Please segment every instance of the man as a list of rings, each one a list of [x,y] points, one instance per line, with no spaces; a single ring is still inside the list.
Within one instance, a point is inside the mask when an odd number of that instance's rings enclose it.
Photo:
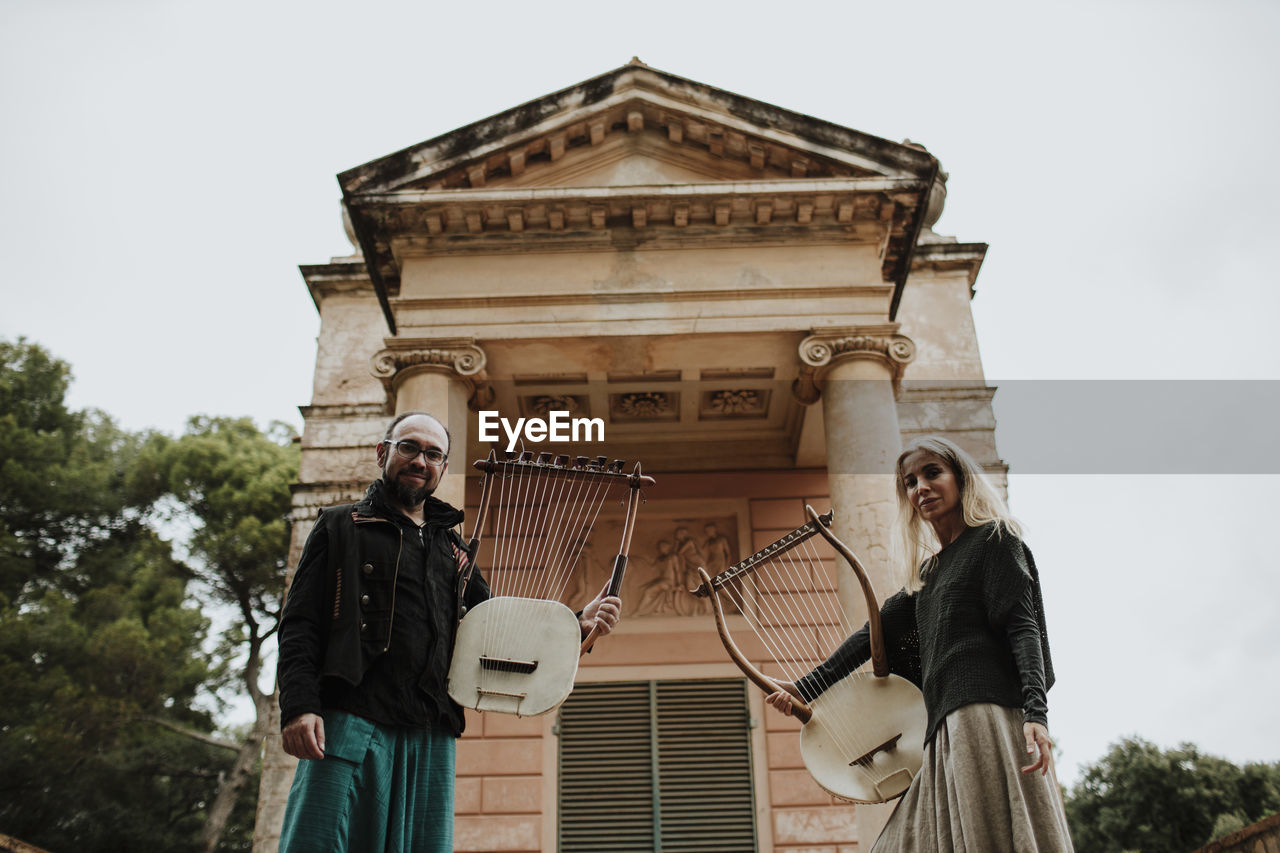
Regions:
[[[462,709],[448,697],[446,683],[459,611],[457,580],[466,560],[463,541],[455,529],[464,513],[432,496],[448,466],[449,434],[439,419],[419,411],[394,418],[375,450],[382,477],[371,485],[361,503],[323,509],[306,543],[286,601],[279,631],[279,680],[284,750],[301,760],[289,796],[279,848],[281,852],[319,851],[452,853],[455,747],[464,724]],[[618,623],[621,602],[601,592],[579,615],[584,635],[596,624],[606,634]],[[479,571],[472,573],[462,604],[469,609],[490,596]]]

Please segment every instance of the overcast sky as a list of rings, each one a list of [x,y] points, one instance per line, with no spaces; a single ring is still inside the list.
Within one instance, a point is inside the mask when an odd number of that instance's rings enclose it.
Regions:
[[[1050,693],[1051,727],[1063,751],[1062,776],[1069,782],[1118,738],[1135,733],[1168,748],[1184,740],[1236,761],[1280,759],[1280,580],[1271,536],[1280,488],[1270,410],[1221,404],[1212,389],[1233,378],[1237,396],[1273,400],[1280,373],[1280,295],[1272,246],[1279,228],[1280,4],[1264,2],[874,3],[365,3],[0,0],[0,338],[29,337],[73,365],[72,406],[104,408],[128,428],[180,432],[188,415],[207,412],[302,424],[296,406],[309,402],[318,317],[296,268],[351,251],[340,226],[336,173],[639,58],[666,71],[879,136],[923,142],[951,175],[939,232],[991,245],[973,304],[986,373],[995,386],[1001,454],[1012,467],[1011,497],[1042,571],[1058,686]],[[1158,408],[1089,437],[1107,461],[1053,468],[1065,430],[1025,420],[1025,391],[1056,380],[1213,380],[1126,389],[1181,388],[1197,403],[1181,415]],[[1054,424],[1094,421],[1089,400]],[[1125,445],[1146,434],[1156,451],[1138,458]]]

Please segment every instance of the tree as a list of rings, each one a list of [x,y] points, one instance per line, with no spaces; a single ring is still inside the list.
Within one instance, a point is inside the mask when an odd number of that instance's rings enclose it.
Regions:
[[[1072,788],[1065,805],[1076,849],[1108,853],[1130,851],[1184,853],[1204,844],[1226,827],[1248,824],[1280,810],[1280,764],[1249,763],[1242,768],[1224,759],[1204,754],[1187,742],[1168,752],[1136,737],[1116,743],[1098,763],[1086,768],[1082,780]]]
[[[174,734],[173,728],[210,732],[213,720],[192,703],[209,673],[200,648],[208,622],[187,600],[185,585],[168,544],[137,522],[86,548],[66,573],[83,592],[50,587],[19,607],[10,605],[0,610],[0,755],[0,824],[6,831],[55,850],[100,851],[135,849],[192,850],[219,769],[227,763],[225,751],[204,740]]]
[[[38,346],[0,341],[0,697],[0,830],[55,850],[98,851],[135,850],[195,851],[221,776],[229,770],[235,750],[211,735],[215,719],[200,703],[218,672],[203,649],[210,625],[189,592],[196,576],[172,555],[172,546],[145,523],[156,494],[134,470],[148,436],[124,432],[103,413],[69,411],[64,402],[70,368]],[[243,829],[223,847],[246,847],[252,831]]]
[[[297,478],[299,453],[288,426],[276,423],[266,435],[247,419],[192,417],[185,434],[176,440],[155,435],[142,451],[132,484],[134,491],[150,492],[173,501],[181,515],[196,526],[189,541],[189,562],[210,602],[227,607],[235,615],[220,642],[218,653],[225,685],[232,681],[254,701],[255,724],[241,742],[233,766],[223,778],[205,824],[204,850],[215,851],[237,800],[258,767],[263,740],[268,733],[275,695],[260,688],[264,644],[277,629],[284,586],[288,541],[288,513],[291,502],[290,486]]]
[[[73,554],[90,543],[110,535],[124,523],[129,499],[122,489],[127,464],[141,439],[117,428],[106,415],[95,411],[71,412],[63,402],[70,379],[69,365],[21,338],[15,343],[0,341],[0,596],[13,603],[48,586]]]

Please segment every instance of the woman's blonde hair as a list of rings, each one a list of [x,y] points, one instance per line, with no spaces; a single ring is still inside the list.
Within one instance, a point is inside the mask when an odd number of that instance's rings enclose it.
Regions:
[[[922,589],[926,575],[935,566],[940,544],[931,526],[920,517],[916,508],[909,499],[904,478],[903,463],[909,455],[917,451],[928,452],[940,458],[956,477],[964,523],[969,528],[996,521],[996,536],[1007,532],[1022,536],[1021,526],[1010,514],[1005,502],[987,479],[975,460],[950,440],[937,436],[923,436],[910,440],[896,461],[895,472],[898,512],[894,532],[896,555],[907,576],[906,589],[910,595]]]

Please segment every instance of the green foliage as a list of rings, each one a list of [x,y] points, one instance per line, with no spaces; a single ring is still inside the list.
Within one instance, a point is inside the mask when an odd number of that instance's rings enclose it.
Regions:
[[[21,338],[15,343],[0,341],[0,594],[13,603],[50,585],[69,557],[90,543],[109,534],[129,517],[130,499],[124,492],[125,466],[142,439],[121,430],[101,412],[70,412],[62,402],[70,379],[69,366]]]
[[[1243,768],[1221,758],[1203,754],[1191,743],[1167,751],[1134,737],[1114,745],[1098,763],[1087,768],[1081,781],[1072,789],[1065,803],[1075,848],[1103,853],[1128,851],[1184,853],[1208,842],[1220,829],[1240,822],[1237,829],[1280,810],[1280,764],[1247,763]]]
[[[208,732],[213,720],[190,704],[207,674],[200,648],[208,623],[188,602],[168,546],[137,522],[89,547],[74,563],[75,586],[85,586],[83,594],[50,588],[20,609],[9,604],[0,613],[0,758],[0,826],[6,832],[55,850],[188,849],[202,819],[201,809],[230,753],[163,729],[148,720],[158,718]]]
[[[1219,815],[1211,832],[1209,840],[1214,841],[1241,830],[1251,823],[1242,812],[1237,811]]]
[[[130,492],[168,500],[171,510],[194,528],[189,539],[190,565],[214,601],[235,608],[239,616],[229,627],[223,640],[227,656],[249,644],[248,654],[256,654],[256,644],[274,631],[280,609],[286,566],[291,485],[297,478],[299,452],[286,425],[277,424],[265,435],[248,419],[197,417],[190,419],[185,435],[175,439],[154,434],[141,450],[128,482]]]
[[[70,411],[65,404],[70,368],[39,347],[20,340],[0,343],[0,697],[0,831],[56,851],[199,850],[216,798],[234,802],[218,850],[249,849],[257,785],[241,772],[235,786],[223,785],[239,749],[255,749],[257,730],[226,747],[212,743],[216,722],[205,706],[218,689],[256,679],[259,646],[274,629],[283,585],[290,483],[296,478],[298,451],[285,427],[264,436],[248,419],[194,418],[181,438],[124,432],[102,413]],[[211,648],[205,604],[231,605],[230,626]],[[188,554],[178,560],[164,535],[191,530]]]

